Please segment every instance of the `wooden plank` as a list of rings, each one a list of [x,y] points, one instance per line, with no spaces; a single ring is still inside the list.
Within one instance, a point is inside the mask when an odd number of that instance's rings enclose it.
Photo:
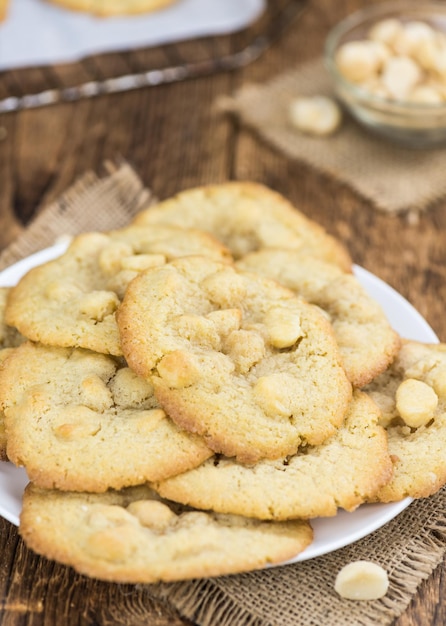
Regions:
[[[4,247],[41,208],[53,200],[87,169],[100,170],[105,159],[127,159],[161,199],[187,187],[234,178],[259,180],[286,195],[306,214],[320,222],[348,246],[355,261],[381,276],[407,297],[429,321],[442,340],[446,342],[446,321],[443,314],[446,295],[444,240],[446,234],[445,201],[429,211],[416,226],[403,219],[376,213],[368,203],[345,187],[300,163],[292,162],[219,113],[215,105],[218,96],[230,94],[239,85],[271,79],[288,67],[320,54],[327,31],[340,18],[367,0],[317,0],[267,53],[243,71],[129,92],[0,116],[0,246]],[[22,545],[15,528],[0,518],[0,620],[3,626],[115,625],[136,626],[184,626],[188,624],[166,605],[152,601],[146,589],[90,581],[66,568],[35,556]],[[61,85],[75,85],[99,71],[104,75],[129,68],[140,71],[185,58],[202,59],[211,51],[206,42],[177,46],[175,58],[162,48],[132,52],[120,59],[124,65],[114,66],[111,55],[93,67],[85,62],[52,68],[45,77]],[[444,562],[423,586],[406,612],[394,626],[440,626],[446,622]],[[238,48],[244,37],[240,34],[216,41],[216,49],[230,51]],[[12,81],[7,89],[19,87]]]
[[[23,623],[24,618],[35,626],[45,626],[49,624],[71,626],[100,624],[102,626],[142,626],[148,624],[152,626],[187,626],[189,622],[180,618],[172,608],[150,596],[149,587],[128,585],[118,585],[90,579],[74,573],[70,568],[42,559],[28,550],[18,537],[16,528],[4,520],[0,518],[0,543],[2,558],[0,581],[0,620],[3,626],[15,626]],[[12,573],[4,570],[3,566],[4,560],[14,560],[16,565]]]

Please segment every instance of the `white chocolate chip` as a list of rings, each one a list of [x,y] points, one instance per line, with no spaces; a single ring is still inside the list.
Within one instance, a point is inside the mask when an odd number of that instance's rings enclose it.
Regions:
[[[194,356],[188,352],[177,350],[166,355],[162,358],[157,367],[159,374],[169,387],[176,389],[188,387],[195,383],[200,377],[200,371],[198,366],[195,361]]]
[[[396,394],[396,404],[398,412],[406,424],[412,428],[416,428],[426,424],[431,420],[438,405],[438,397],[432,387],[421,381],[414,379],[407,379],[399,385]]]
[[[242,310],[237,308],[231,309],[224,309],[212,311],[206,315],[207,319],[212,321],[217,331],[221,336],[225,336],[231,333],[232,331],[240,329],[243,315],[242,314]]]
[[[80,399],[82,404],[95,411],[99,412],[103,412],[111,407],[113,403],[111,390],[107,386],[105,382],[96,374],[93,374],[86,377],[81,381],[80,390]]]
[[[341,121],[341,115],[340,108],[333,99],[322,96],[312,96],[314,97],[297,98],[292,101],[289,108],[289,114],[291,123],[299,130],[308,133],[321,136],[329,135],[335,132],[339,126]]]
[[[291,347],[304,335],[301,327],[299,314],[286,308],[277,307],[268,311],[265,316],[264,321],[269,337],[269,341],[272,346],[281,349]]]
[[[286,403],[284,390],[287,388],[283,385],[290,384],[285,375],[277,374],[271,374],[271,375],[260,377],[257,381],[253,389],[254,397],[257,403],[267,415],[274,416],[287,417],[292,414],[292,410]]]
[[[382,598],[387,592],[389,583],[387,573],[382,567],[375,563],[363,560],[359,560],[350,563],[345,566],[338,572],[335,583],[335,591],[343,598],[355,600],[372,600]]]
[[[439,397],[446,398],[446,370],[440,369],[434,373],[432,377],[433,388]]]
[[[52,427],[54,433],[57,438],[66,441],[78,441],[86,438],[95,436],[101,429],[101,424],[97,413],[85,406],[73,406],[61,412]]]
[[[143,500],[131,502],[128,506],[126,511],[137,518],[141,525],[160,532],[165,530],[174,519],[178,518],[169,507],[158,501],[152,501]]]
[[[82,298],[79,305],[79,310],[82,315],[99,322],[104,320],[105,317],[114,314],[119,304],[119,300],[116,294],[110,291],[100,291],[98,290],[85,294]]]

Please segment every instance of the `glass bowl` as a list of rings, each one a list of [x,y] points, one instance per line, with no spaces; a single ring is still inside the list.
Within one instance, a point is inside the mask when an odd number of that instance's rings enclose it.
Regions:
[[[446,33],[446,5],[438,2],[402,1],[385,3],[371,6],[353,13],[336,25],[329,34],[326,40],[324,55],[325,65],[332,78],[336,95],[355,119],[368,129],[380,135],[406,146],[421,148],[446,145],[446,101],[438,103],[418,103],[407,101],[397,101],[384,96],[374,94],[364,87],[345,78],[338,69],[335,58],[337,50],[348,41],[364,40],[372,26],[383,19],[396,18],[403,23],[414,21],[423,21],[436,30]]]

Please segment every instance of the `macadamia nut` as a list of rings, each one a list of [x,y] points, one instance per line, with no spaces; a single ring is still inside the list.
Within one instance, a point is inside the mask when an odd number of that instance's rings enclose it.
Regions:
[[[419,20],[404,21],[404,19],[388,18],[377,22],[372,26],[364,39],[346,42],[339,47],[335,55],[335,61],[338,69],[342,76],[375,96],[400,102],[409,102],[417,104],[436,105],[446,101],[446,34],[425,21]]]
[[[411,21],[404,24],[399,34],[394,41],[394,47],[397,53],[404,55],[411,55],[415,54],[419,48],[424,42],[433,40],[435,37],[435,32],[428,24],[421,21]]]
[[[394,18],[390,18],[381,20],[374,25],[370,30],[368,34],[369,39],[375,41],[379,41],[387,45],[392,47],[401,34],[403,27],[400,21]]]
[[[335,583],[335,591],[343,598],[355,600],[372,600],[382,598],[387,592],[389,583],[387,573],[381,566],[372,562],[363,560],[359,560],[348,564],[339,571]]]
[[[382,82],[385,88],[392,97],[396,100],[407,100],[411,92],[421,80],[421,71],[418,65],[409,56],[396,56],[389,59],[384,66],[382,76]]]
[[[345,44],[338,49],[336,56],[336,62],[339,69],[346,78],[354,82],[361,82],[376,74],[381,64],[382,59],[374,42],[368,41],[353,41]]]
[[[289,111],[290,121],[297,129],[310,134],[322,136],[331,134],[335,132],[339,126],[341,121],[341,112],[339,107],[333,99],[322,96],[312,96],[314,97],[296,98],[291,102]]]
[[[396,393],[396,406],[399,413],[402,418],[407,425],[413,428],[417,428],[426,424],[432,419],[438,404],[438,397],[434,390],[424,382],[410,378],[402,382],[399,386]]]

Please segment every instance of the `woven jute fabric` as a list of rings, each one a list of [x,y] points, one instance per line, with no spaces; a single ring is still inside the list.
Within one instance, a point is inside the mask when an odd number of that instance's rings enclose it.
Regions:
[[[323,624],[333,626],[363,626],[389,625],[404,611],[423,579],[427,578],[441,561],[446,550],[446,489],[432,497],[414,502],[392,521],[361,540],[334,552],[303,562],[240,575],[167,584],[148,585],[143,588],[146,593],[170,603],[185,617],[202,626],[319,626]],[[0,261],[3,266],[51,244],[58,237],[90,230],[103,230],[125,226],[136,213],[153,201],[150,191],[144,187],[138,176],[128,165],[109,169],[111,173],[103,178],[89,172],[57,201],[43,211],[15,243],[2,253]],[[371,560],[383,566],[389,574],[390,586],[386,596],[378,601],[356,602],[343,599],[334,592],[334,583],[337,572],[347,563],[359,559]]]
[[[70,236],[89,231],[104,231],[125,226],[138,211],[154,202],[151,192],[147,189],[129,164],[125,163],[118,165],[108,162],[104,164],[104,176],[99,176],[93,172],[87,172],[59,198],[39,213],[23,233],[6,249],[0,255],[0,268],[2,269],[22,258],[53,244],[59,237]]]
[[[288,157],[301,161],[323,173],[349,186],[369,201],[378,209],[392,213],[406,212],[417,213],[429,207],[446,194],[446,179],[445,172],[446,148],[426,149],[411,149],[399,146],[366,130],[345,111],[340,129],[330,137],[317,137],[297,131],[289,121],[289,104],[295,97],[321,95],[334,97],[332,82],[321,59],[317,58],[283,73],[269,82],[244,86],[231,97],[223,97],[216,104],[223,111],[234,114],[243,124],[250,128],[261,138]]]

